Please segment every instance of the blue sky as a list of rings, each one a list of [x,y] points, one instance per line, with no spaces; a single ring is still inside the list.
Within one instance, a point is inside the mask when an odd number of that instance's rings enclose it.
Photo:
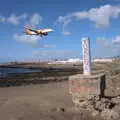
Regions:
[[[120,0],[61,0],[5,0],[1,0],[0,3],[0,58],[0,62],[15,61],[47,59],[60,58],[81,58],[82,54],[81,43],[81,37],[89,37],[91,44],[91,51],[92,57],[106,57],[119,55],[120,51],[120,4]],[[25,25],[30,25],[34,28],[44,28],[49,27],[55,30],[47,36],[43,38],[31,36],[27,36],[23,33]]]

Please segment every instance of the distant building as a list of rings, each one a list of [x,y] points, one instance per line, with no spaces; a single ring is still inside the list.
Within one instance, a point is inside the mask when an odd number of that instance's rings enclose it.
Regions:
[[[112,62],[114,60],[111,58],[96,58],[98,59],[94,59],[91,61],[96,62]]]
[[[71,58],[67,60],[67,62],[71,62],[74,63],[78,62],[82,62],[83,61],[78,58]]]

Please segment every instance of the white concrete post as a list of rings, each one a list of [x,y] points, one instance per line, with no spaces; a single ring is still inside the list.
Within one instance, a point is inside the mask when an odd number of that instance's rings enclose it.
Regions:
[[[90,41],[88,37],[84,37],[83,39],[82,37],[82,44],[83,58],[83,74],[86,75],[90,75],[91,73],[91,62],[90,49]]]

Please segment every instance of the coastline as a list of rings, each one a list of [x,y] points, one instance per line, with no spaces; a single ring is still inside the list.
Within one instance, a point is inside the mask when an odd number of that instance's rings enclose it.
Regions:
[[[71,75],[81,73],[82,71],[81,67],[75,67],[71,64],[67,64],[63,66],[64,65],[56,65],[52,64],[50,65],[46,63],[46,64],[41,63],[37,64],[39,63],[30,64],[32,63],[28,63],[24,64],[23,63],[19,64],[14,64],[6,65],[8,64],[2,65],[1,64],[0,68],[9,69],[7,68],[16,69],[24,69],[22,70],[26,69],[35,70],[38,72],[18,73],[20,74],[11,74],[8,76],[4,77],[0,77],[0,87],[18,86],[24,85],[35,84],[40,84],[52,82],[56,82],[65,81],[69,79],[67,78]]]

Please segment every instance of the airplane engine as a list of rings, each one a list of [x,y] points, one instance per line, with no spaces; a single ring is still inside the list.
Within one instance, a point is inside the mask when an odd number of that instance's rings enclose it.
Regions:
[[[43,33],[43,35],[47,36],[48,35],[47,31],[46,33]]]

